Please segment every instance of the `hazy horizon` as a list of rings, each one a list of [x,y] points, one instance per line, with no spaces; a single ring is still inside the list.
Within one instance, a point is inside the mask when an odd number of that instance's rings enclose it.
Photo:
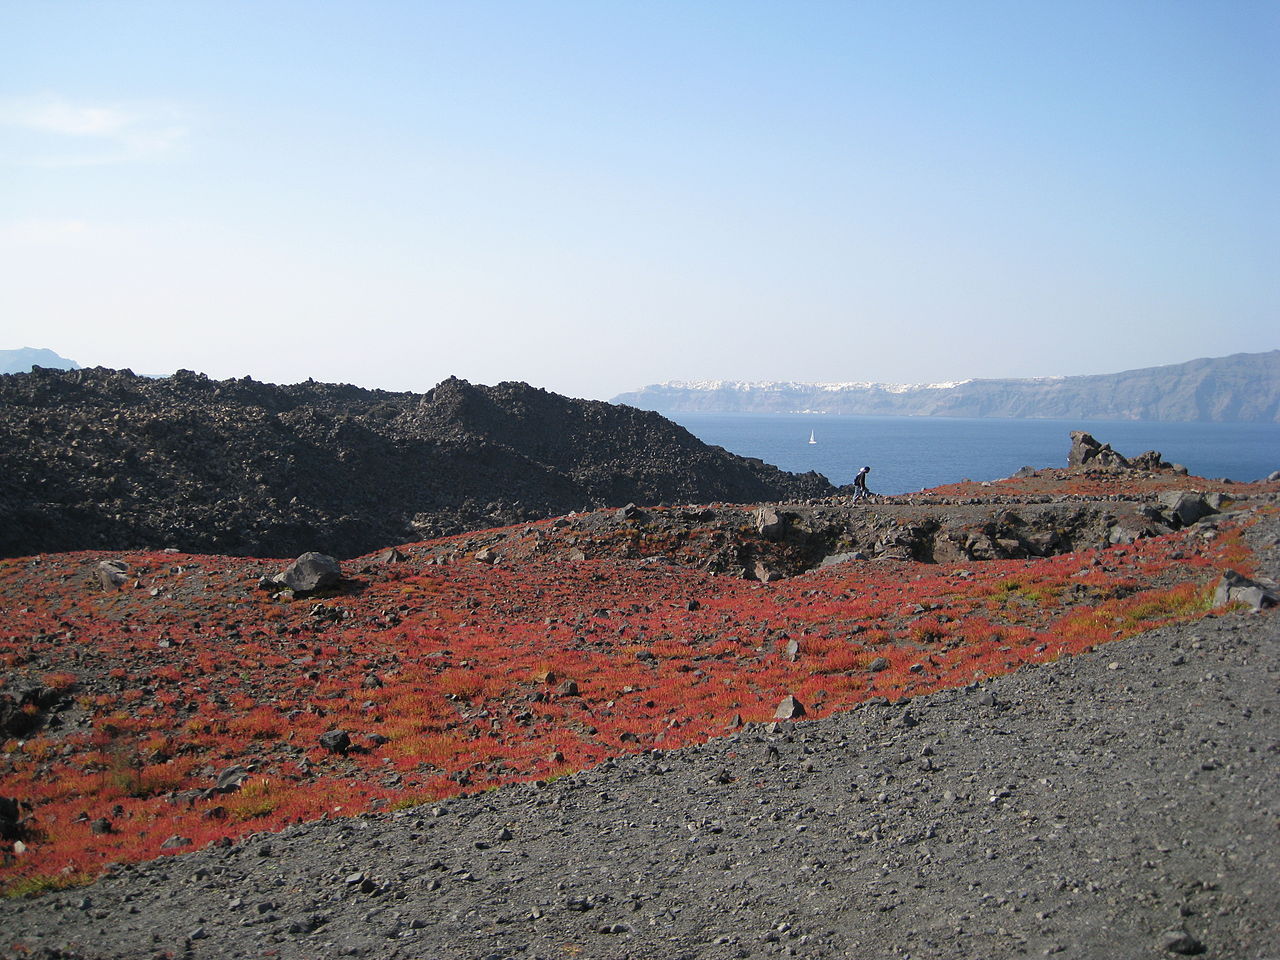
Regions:
[[[296,379],[271,379],[247,374],[219,376],[197,368],[183,368],[162,372],[140,370],[127,365],[112,369],[126,369],[139,376],[162,378],[173,375],[179,369],[186,369],[193,373],[206,375],[214,379],[237,379],[243,376],[266,383],[288,385],[321,379],[313,377],[303,377]],[[1114,375],[1145,369],[1155,369],[1156,367],[1123,370],[1095,371],[1040,378],[1015,378],[1001,377],[979,378],[959,378],[952,383],[960,383],[975,380],[1034,380],[1038,379],[1051,380]],[[640,384],[628,389],[620,390],[610,396],[590,399],[612,400],[618,396],[639,391],[647,387],[663,385],[664,382]],[[393,389],[377,383],[346,380],[324,382],[350,385],[366,389]],[[459,375],[447,374],[441,379],[418,388],[403,388],[404,392],[424,392],[438,385],[441,381]],[[1208,357],[1200,356],[1157,366],[1178,366],[1184,363],[1205,360],[1228,359],[1224,357]],[[28,350],[41,350],[46,348],[25,345],[19,348],[0,347],[0,355]],[[52,350],[63,360],[76,363],[80,369],[106,365],[81,363],[77,358],[64,356],[56,350]],[[789,381],[798,385],[822,386],[837,383],[830,381]],[[788,381],[770,380],[746,381],[723,378],[725,382],[749,382],[753,384],[783,383]],[[544,384],[514,378],[515,382],[524,382],[533,387],[556,391]],[[472,384],[492,386],[505,381],[492,381],[470,380]],[[882,381],[872,381],[878,385],[889,386],[900,385]],[[699,382],[694,380],[685,381],[675,380],[675,384]],[[928,385],[949,385],[942,382]],[[1256,353],[1275,352],[1271,351],[1257,351]],[[910,384],[914,386],[922,386],[926,384]],[[512,377],[505,380],[513,381]]]
[[[77,362],[162,375],[181,369],[281,383],[317,380],[422,392],[452,374],[480,384],[513,380],[596,400],[670,380],[933,382],[1103,374],[1276,348],[1280,297],[1280,6],[1272,3],[976,3],[498,4],[120,0],[114,3],[0,4],[0,176],[1,336],[15,348],[41,345]]]

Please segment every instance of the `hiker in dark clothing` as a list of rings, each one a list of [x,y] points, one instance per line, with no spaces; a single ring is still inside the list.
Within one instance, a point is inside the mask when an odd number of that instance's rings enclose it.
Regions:
[[[866,484],[866,477],[871,468],[869,466],[865,466],[859,470],[854,479],[854,488],[853,501],[855,502],[869,494]]]

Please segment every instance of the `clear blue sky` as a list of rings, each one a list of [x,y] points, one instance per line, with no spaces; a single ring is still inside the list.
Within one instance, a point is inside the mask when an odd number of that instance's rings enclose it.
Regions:
[[[519,379],[569,395],[602,398],[662,379],[712,378],[927,382],[960,378],[1097,373],[1280,347],[1280,2],[805,2],[312,2],[0,0],[0,348],[47,347],[78,361],[162,374],[180,368],[280,382],[315,379],[421,391],[452,374],[480,383]]]

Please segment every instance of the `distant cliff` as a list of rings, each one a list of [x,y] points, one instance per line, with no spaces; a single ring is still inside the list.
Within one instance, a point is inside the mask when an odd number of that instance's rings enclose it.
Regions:
[[[683,412],[818,413],[832,414],[1106,420],[1280,422],[1280,349],[1264,353],[1242,354],[1111,374],[1031,379],[975,379],[936,384],[902,385],[863,382],[829,383],[713,381],[673,381],[618,395],[613,401],[667,414]]]
[[[25,347],[20,349],[0,350],[0,374],[31,372],[34,366],[39,366],[54,369],[79,369],[80,365],[74,361],[60,356],[50,349]]]

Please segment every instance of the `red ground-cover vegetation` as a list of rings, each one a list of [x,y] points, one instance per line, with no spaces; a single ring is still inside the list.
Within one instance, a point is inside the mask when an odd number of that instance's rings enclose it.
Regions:
[[[1226,523],[1215,535],[1194,529],[1122,546],[1040,559],[971,563],[849,562],[770,584],[717,576],[674,561],[537,556],[493,564],[408,547],[392,560],[369,558],[344,563],[345,584],[322,597],[294,598],[258,589],[258,580],[283,562],[167,553],[67,554],[0,561],[0,663],[8,679],[41,684],[63,696],[61,707],[26,737],[6,740],[0,752],[0,793],[23,804],[22,837],[5,845],[0,881],[9,895],[79,882],[115,862],[146,860],[305,820],[420,802],[565,773],[620,754],[702,741],[742,722],[768,721],[788,693],[820,716],[873,697],[906,698],[1066,656],[1165,623],[1206,614],[1214,581],[1226,566],[1249,573],[1249,556],[1239,532]],[[94,570],[107,557],[126,560],[129,580],[119,591],[103,591]],[[346,730],[352,746],[343,753],[320,746],[323,733]],[[238,765],[244,774],[215,789],[219,776]],[[522,528],[536,540],[551,521]]]

